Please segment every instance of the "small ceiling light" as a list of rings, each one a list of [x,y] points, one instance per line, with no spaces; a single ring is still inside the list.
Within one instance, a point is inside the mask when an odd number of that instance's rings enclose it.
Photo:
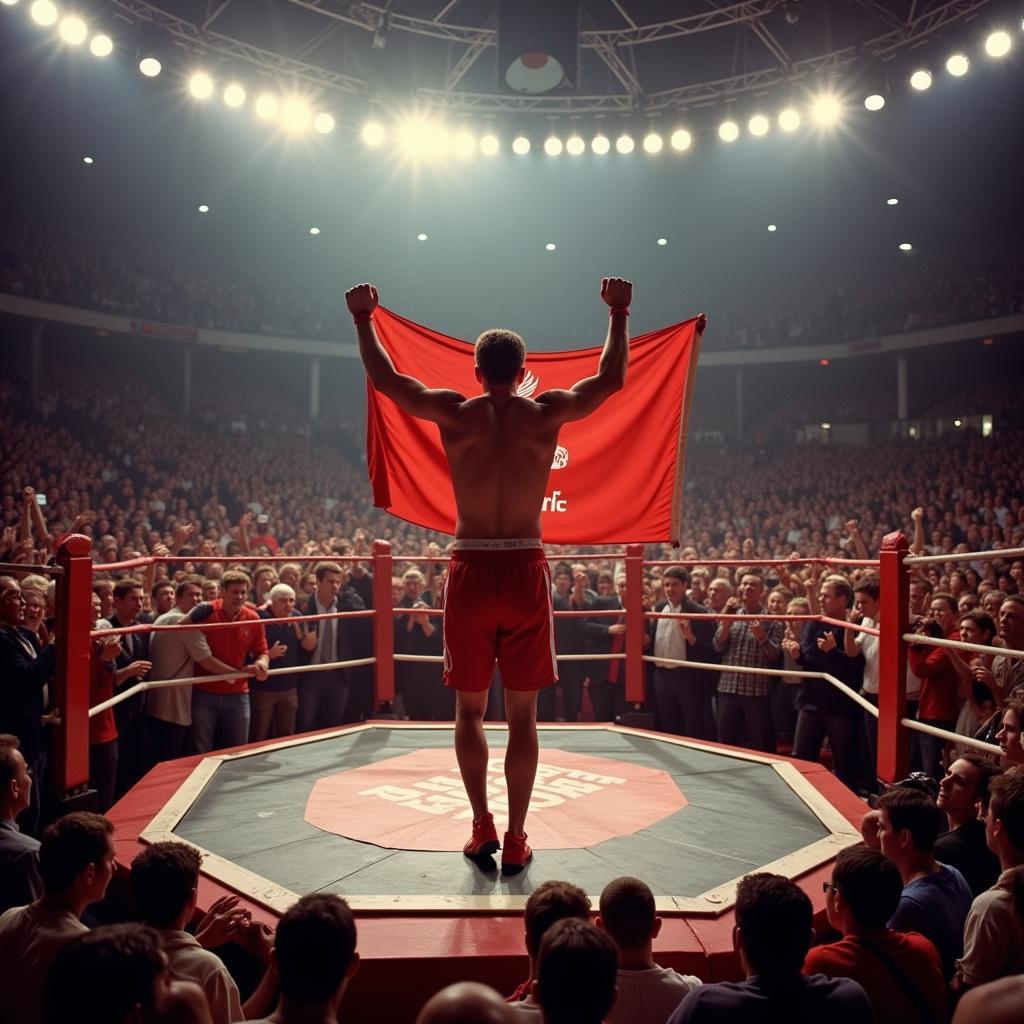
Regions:
[[[361,138],[364,144],[372,147],[376,147],[382,144],[385,139],[385,131],[383,127],[379,122],[373,121],[369,121],[364,124],[361,131]]]
[[[565,147],[568,154],[575,156],[582,155],[586,149],[586,145],[582,137],[574,133],[567,141]]]
[[[425,241],[429,239],[427,233],[421,232],[416,235],[418,241]]]
[[[188,83],[188,88],[191,95],[196,99],[205,100],[212,94],[214,85],[211,77],[204,72],[197,72],[190,76]]]
[[[113,42],[111,38],[104,33],[98,33],[91,38],[90,43],[90,51],[94,57],[103,58],[109,56],[113,50]]]
[[[720,139],[725,142],[734,142],[739,136],[739,127],[734,121],[726,121],[719,124],[718,132]]]
[[[908,242],[904,242],[899,244],[899,248],[901,251],[908,252],[912,251],[912,244]]]
[[[895,197],[891,197],[886,200],[886,205],[891,206],[895,206],[899,204],[899,199]]]
[[[864,105],[867,110],[872,112],[876,112],[884,108],[885,104],[885,99],[883,95],[879,93],[872,93],[867,96],[864,101]]]
[[[767,229],[768,231],[773,233],[777,231],[777,225],[773,224],[768,224]]]
[[[498,153],[500,146],[499,138],[492,134],[485,134],[480,141],[480,152],[486,156],[492,156]]]
[[[257,99],[255,105],[255,111],[257,115],[261,120],[268,121],[275,119],[277,116],[279,108],[279,102],[277,97],[269,93],[263,93]]]
[[[320,230],[319,227],[314,226],[309,228],[309,235],[316,236],[320,234]]]
[[[962,419],[958,418],[953,421],[954,427],[958,428],[962,427],[963,423]]]
[[[827,422],[821,422],[821,428],[826,431],[831,430],[831,423]]]
[[[819,366],[824,367],[828,367],[830,364],[830,360],[826,358],[821,358],[823,359],[819,359]]]
[[[686,150],[690,147],[692,140],[690,132],[685,129],[676,129],[670,137],[670,144],[674,150],[682,152]]]
[[[328,134],[334,130],[335,124],[335,119],[330,113],[324,112],[317,113],[313,120],[313,126],[315,131],[320,134]]]
[[[74,15],[70,15],[61,21],[59,27],[59,34],[62,40],[70,45],[77,46],[84,42],[88,34],[87,26],[81,18]]]
[[[592,152],[597,155],[605,155],[610,151],[611,145],[610,140],[603,134],[599,133],[592,138],[591,146]]]
[[[550,156],[557,156],[561,154],[563,150],[563,142],[556,136],[552,135],[545,140],[544,147],[545,153]]]
[[[767,118],[762,115],[755,115],[748,121],[748,131],[756,137],[764,136],[768,131],[770,126]]]
[[[932,75],[927,69],[919,69],[912,74],[910,78],[910,86],[917,91],[926,91],[932,85]]]
[[[550,252],[556,251],[556,246],[554,242],[550,242],[545,245],[545,249]]]
[[[57,9],[52,0],[34,0],[30,8],[30,16],[38,25],[46,27],[53,25],[56,22],[58,15]]]
[[[964,55],[959,53],[950,56],[946,62],[946,68],[949,74],[955,77],[961,77],[966,74],[969,69],[969,59]]]
[[[517,155],[525,155],[529,153],[531,148],[530,140],[526,137],[521,135],[515,138],[512,144],[513,152]]]
[[[1000,58],[1006,55],[1010,51],[1012,43],[1009,34],[1004,31],[1000,30],[992,33],[986,38],[985,45],[986,53],[990,56],[996,58]]]
[[[94,159],[90,156],[83,156],[83,163],[90,165],[94,164]]]
[[[202,214],[208,213],[210,208],[207,204],[200,204],[198,207],[198,212]]]
[[[231,108],[238,108],[244,104],[246,97],[246,92],[243,86],[236,82],[231,82],[225,88],[223,94],[224,103]]]
[[[615,145],[617,152],[623,155],[626,155],[633,152],[635,145],[634,139],[628,134],[624,133],[617,138]]]
[[[668,242],[667,238],[662,237],[657,239],[657,245],[662,246],[667,246]]]
[[[162,64],[160,60],[152,56],[145,56],[139,61],[138,68],[141,74],[146,77],[154,78],[160,75],[162,71]]]
[[[653,154],[659,153],[662,149],[664,144],[662,136],[655,132],[650,132],[644,137],[642,145],[646,153]]]
[[[795,108],[789,107],[781,111],[778,117],[779,128],[786,132],[792,132],[799,128],[801,121],[801,116]]]

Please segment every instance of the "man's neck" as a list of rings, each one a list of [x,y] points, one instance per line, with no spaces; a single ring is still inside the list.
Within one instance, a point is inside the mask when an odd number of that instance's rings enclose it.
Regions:
[[[918,879],[936,874],[941,870],[940,865],[931,854],[915,856],[905,864],[900,866],[901,875],[905,886]]]
[[[21,811],[8,805],[0,805],[0,822],[11,823],[16,823],[17,814]]]
[[[952,831],[972,821],[977,820],[977,815],[973,808],[956,814],[948,812],[946,814],[949,830]]]
[[[1011,847],[997,851],[1001,872],[1024,866],[1024,851]]]
[[[325,1004],[314,1006],[303,1006],[294,1004],[282,997],[277,1010],[269,1019],[276,1024],[337,1024],[337,1012],[340,1000],[332,999]]]
[[[658,966],[653,959],[652,949],[650,945],[640,950],[624,950],[620,948],[618,952],[618,967],[622,970],[649,970]]]
[[[70,913],[80,919],[89,903],[86,899],[72,892],[67,893],[46,893],[37,901],[38,905],[49,912],[63,912]]]

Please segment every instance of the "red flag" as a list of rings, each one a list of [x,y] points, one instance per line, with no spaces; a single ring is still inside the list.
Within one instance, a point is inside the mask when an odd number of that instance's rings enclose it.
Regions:
[[[587,418],[567,423],[561,429],[542,512],[542,540],[555,544],[600,544],[679,540],[687,425],[700,341],[695,318],[630,340],[627,384]],[[368,381],[367,458],[375,505],[407,521],[444,533],[454,534],[456,514],[454,495],[437,424],[405,414],[393,401],[377,393]],[[430,388],[450,389],[469,397],[482,391],[474,376],[473,345],[435,332],[378,306],[374,321],[379,339],[399,372],[415,377]],[[529,398],[551,389],[566,389],[597,372],[600,347],[564,352],[527,352],[526,378],[519,392]]]

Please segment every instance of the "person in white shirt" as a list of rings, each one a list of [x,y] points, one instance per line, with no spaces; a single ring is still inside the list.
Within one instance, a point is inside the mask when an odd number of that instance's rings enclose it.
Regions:
[[[868,633],[848,628],[844,634],[844,652],[850,659],[860,654],[864,657],[863,681],[860,693],[876,707],[878,706],[879,681],[878,655],[879,651],[879,638]],[[880,582],[876,576],[865,576],[853,588],[853,607],[848,613],[848,618],[852,623],[869,628],[878,628],[880,604]],[[863,714],[863,728],[867,753],[867,780],[869,792],[876,792],[878,788],[877,775],[877,718],[865,710]]]
[[[606,1017],[607,1024],[631,1024],[638,1021],[665,1021],[686,995],[701,984],[700,978],[678,974],[674,969],[659,966],[653,959],[653,942],[661,930],[662,920],[656,916],[655,900],[651,889],[640,879],[624,876],[611,881],[601,894],[596,925],[610,935],[618,951],[617,994],[615,1004]]]

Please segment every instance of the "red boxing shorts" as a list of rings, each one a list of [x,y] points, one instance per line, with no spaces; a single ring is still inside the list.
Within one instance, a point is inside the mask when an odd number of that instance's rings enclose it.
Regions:
[[[539,540],[460,540],[456,541],[444,590],[444,678],[446,686],[457,690],[479,692],[488,690],[496,659],[505,689],[524,691],[539,690],[557,681],[555,654],[550,569]]]

